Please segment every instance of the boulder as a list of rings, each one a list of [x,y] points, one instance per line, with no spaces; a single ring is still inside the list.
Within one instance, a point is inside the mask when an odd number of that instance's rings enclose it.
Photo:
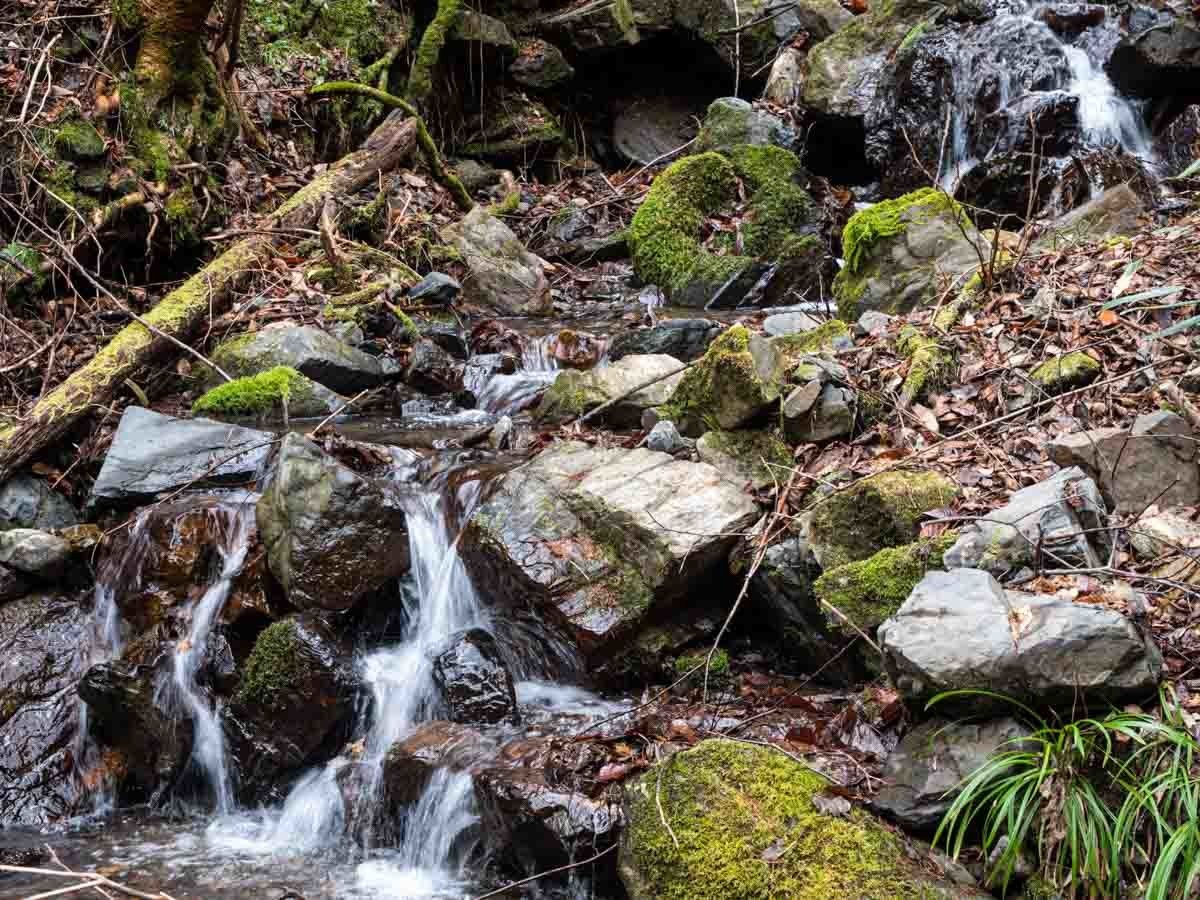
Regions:
[[[456,279],[443,273],[434,271],[429,273],[423,277],[406,291],[406,296],[412,303],[424,306],[451,306],[462,290],[462,286]]]
[[[1043,394],[1054,396],[1091,383],[1099,376],[1101,369],[1100,363],[1093,357],[1082,351],[1074,351],[1051,358],[1037,366],[1029,375],[1030,381],[1042,390],[1037,393],[1031,393],[1031,400],[1042,399]]]
[[[71,555],[71,546],[64,538],[35,529],[15,528],[0,532],[0,563],[27,575],[52,581],[63,574]]]
[[[1030,729],[1009,716],[978,723],[933,718],[919,724],[908,732],[888,757],[882,773],[883,786],[872,802],[872,808],[905,827],[917,831],[930,831],[936,828],[965,781],[996,752],[1018,749],[1020,740],[1030,734]]]
[[[1155,692],[1163,663],[1154,642],[1145,638],[1133,623],[1120,614],[1099,606],[1078,604],[1049,595],[1008,592],[987,572],[977,569],[928,572],[896,614],[881,625],[877,636],[891,681],[907,700],[919,704],[942,692],[966,690],[991,692],[1041,706],[1063,705],[1066,709],[1144,699]],[[975,713],[993,703],[979,694],[959,699],[957,706]]]
[[[1127,38],[1114,49],[1106,68],[1115,85],[1124,93],[1145,98],[1170,98],[1180,101],[1197,102],[1200,97],[1200,27],[1180,14],[1165,25],[1149,28]]]
[[[790,47],[781,50],[769,72],[763,94],[763,98],[774,104],[782,106],[792,106],[799,101],[803,84],[803,68],[804,54],[798,49]],[[839,10],[845,11],[840,4],[836,4]]]
[[[0,650],[6,663],[0,667],[0,804],[0,827],[41,827],[58,822],[77,812],[78,786],[72,772],[78,735],[78,701],[73,688],[79,677],[82,658],[79,649],[87,644],[90,618],[86,607],[76,598],[37,594],[0,605]]]
[[[613,121],[612,134],[613,146],[622,157],[640,166],[646,166],[671,155],[695,136],[695,120],[703,114],[703,105],[693,97],[665,93],[647,95],[643,94],[621,100]]]
[[[462,219],[444,230],[443,237],[460,252],[471,276],[466,285],[466,295],[469,300],[506,315],[543,315],[551,312],[552,304],[549,286],[540,260],[526,249],[507,226],[481,206],[477,206]]]
[[[999,577],[1034,563],[1039,557],[1056,567],[1094,568],[1103,564],[1094,544],[1105,549],[1106,507],[1095,482],[1076,466],[1059,472],[1050,479],[1014,492],[1007,504],[961,530],[957,541],[944,555],[945,566],[983,569]]]
[[[434,720],[422,724],[390,747],[382,763],[381,778],[388,806],[396,815],[418,801],[439,769],[464,771],[496,751],[493,742],[478,730],[469,726],[453,722]]]
[[[775,431],[731,431],[709,430],[696,441],[696,451],[701,461],[711,465],[726,475],[731,481],[740,486],[748,484],[755,490],[786,483],[793,463],[791,450]]]
[[[568,369],[562,371],[544,395],[535,413],[535,419],[542,423],[562,422],[575,418],[603,404],[628,394],[631,390],[656,378],[662,379],[629,395],[603,413],[602,419],[614,427],[638,427],[643,410],[667,403],[684,377],[679,360],[665,354],[625,356],[615,363],[587,371]]]
[[[574,77],[574,69],[567,61],[560,49],[539,38],[532,38],[521,41],[517,49],[517,57],[508,69],[510,77],[519,84],[539,90],[547,90],[560,86]]]
[[[860,479],[847,488],[817,499],[812,510],[805,514],[802,523],[814,555],[824,570],[871,557],[881,549],[909,544],[919,536],[921,520],[925,513],[951,504],[959,492],[955,484],[937,472],[926,470],[895,470]]]
[[[270,433],[204,419],[179,419],[139,407],[128,407],[123,415],[93,487],[90,501],[91,505],[138,502],[187,485],[200,487],[232,483],[243,484],[256,480],[270,457],[276,437]]]
[[[668,319],[648,328],[624,331],[614,337],[609,348],[609,359],[615,362],[628,355],[665,354],[684,362],[689,362],[701,356],[721,332],[721,324],[715,320],[699,318]]]
[[[0,530],[11,528],[31,528],[45,531],[68,527],[78,524],[80,520],[77,511],[68,499],[53,489],[43,480],[26,475],[17,475],[0,485]]]
[[[385,379],[385,372],[377,358],[340,341],[318,328],[311,326],[279,325],[230,339],[222,343],[212,354],[212,361],[233,377],[252,376],[281,366],[290,368],[333,391],[347,396],[381,384]]]
[[[768,336],[776,337],[807,332],[820,327],[823,321],[801,311],[776,312],[766,317],[763,322],[763,329]]]
[[[333,610],[346,610],[360,597],[407,570],[409,559],[404,513],[392,488],[384,482],[358,475],[297,433],[289,433],[283,439],[274,473],[257,506],[257,524],[266,549],[269,568],[294,607]]]
[[[240,377],[210,389],[198,398],[192,406],[193,414],[218,419],[234,419],[251,417],[262,420],[325,417],[346,405],[346,399],[290,367],[279,366],[253,375]]]
[[[480,506],[463,533],[462,550],[475,583],[488,585],[497,601],[519,609],[532,605],[576,642],[593,664],[612,656],[650,618],[668,610],[700,583],[709,589],[726,570],[726,558],[738,535],[759,517],[756,504],[709,465],[682,461],[647,450],[602,449],[569,442],[554,445],[526,464],[507,473],[490,498]]]
[[[462,390],[463,384],[464,367],[445,350],[432,340],[426,338],[420,340],[413,346],[404,375],[406,383],[417,390],[430,394],[456,393]]]
[[[1053,249],[1061,246],[1109,236],[1128,236],[1137,232],[1141,227],[1140,219],[1149,212],[1142,198],[1127,184],[1121,184],[1106,190],[1099,196],[1092,199],[1055,220],[1047,230],[1046,234],[1035,243],[1035,247]]]
[[[510,58],[516,52],[517,44],[506,24],[498,18],[484,14],[472,9],[462,9],[455,18],[454,23],[447,36],[449,41],[482,44],[492,49],[501,51]]]
[[[515,725],[519,720],[512,676],[502,657],[495,639],[487,630],[475,628],[449,638],[447,648],[437,652],[433,659],[433,678],[449,711],[451,722],[485,725],[507,722]]]
[[[797,137],[793,130],[780,118],[772,113],[755,107],[747,101],[734,97],[715,99],[708,107],[701,129],[698,135],[696,148],[701,151],[712,150],[728,154],[743,145],[774,145],[790,150]]]
[[[223,709],[223,727],[230,746],[230,756],[239,763],[238,789],[241,802],[258,802],[278,798],[292,780],[308,766],[321,761],[319,750],[338,745],[353,725],[360,681],[352,646],[337,636],[317,614],[303,613],[273,623],[259,633],[241,671],[232,701]]]
[[[849,388],[814,380],[794,389],[784,401],[781,410],[784,433],[788,442],[794,445],[813,442],[819,442],[849,435],[853,430],[858,401],[857,394]]]
[[[515,168],[553,157],[564,141],[564,132],[558,119],[545,104],[520,91],[502,89],[484,95],[485,107],[479,115],[470,117],[467,121],[477,127],[461,146],[461,153],[482,158],[496,164]],[[490,218],[490,214],[481,205],[471,212],[481,212],[479,219]],[[460,223],[450,228],[455,231],[459,230]],[[501,237],[501,243],[507,243],[508,239]]]
[[[1050,458],[1064,468],[1076,466],[1087,472],[1098,484],[1105,501],[1119,513],[1140,513],[1152,504],[1167,506],[1192,506],[1200,504],[1200,467],[1197,463],[1196,439],[1189,424],[1176,413],[1160,410],[1139,416],[1130,428],[1106,428],[1058,436],[1052,439],[1049,449]]]
[[[753,898],[786,897],[795,900],[825,900],[832,897],[901,898],[965,896],[959,888],[926,874],[899,837],[868,814],[844,802],[837,814],[831,810],[828,779],[775,748],[723,739],[710,739],[666,759],[627,784],[622,808],[627,824],[621,835],[618,864],[620,877],[632,900],[737,897]]]

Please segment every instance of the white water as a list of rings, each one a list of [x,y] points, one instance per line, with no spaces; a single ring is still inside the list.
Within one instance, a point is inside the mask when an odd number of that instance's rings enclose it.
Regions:
[[[490,376],[481,387],[466,386],[475,392],[480,409],[499,415],[511,415],[528,407],[546,387],[553,383],[559,372],[558,363],[550,349],[552,337],[546,336],[528,338],[523,342],[521,366],[514,374],[497,374]]]

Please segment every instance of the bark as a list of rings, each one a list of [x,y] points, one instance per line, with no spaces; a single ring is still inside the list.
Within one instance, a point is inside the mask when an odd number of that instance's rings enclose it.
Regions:
[[[34,405],[21,421],[7,431],[0,430],[0,483],[10,477],[22,465],[91,412],[106,407],[117,388],[139,368],[175,348],[171,341],[137,321],[123,328],[97,355]],[[237,243],[164,298],[141,318],[158,331],[184,343],[197,334],[205,323],[222,312],[234,291],[268,261],[274,245],[283,237],[259,233]],[[301,190],[261,223],[265,229],[311,228],[324,208],[326,198],[352,193],[374,182],[378,175],[410,159],[416,143],[416,125],[394,112],[375,130],[359,151],[349,154]]]
[[[144,93],[147,104],[152,107],[169,94],[172,86],[194,62],[197,55],[201,53],[205,22],[214,4],[214,0],[140,0],[145,28],[134,71],[137,82]]]

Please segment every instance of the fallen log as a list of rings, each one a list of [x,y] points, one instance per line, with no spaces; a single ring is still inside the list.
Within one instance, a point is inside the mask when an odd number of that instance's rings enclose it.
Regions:
[[[416,125],[399,112],[392,113],[367,139],[361,149],[345,156],[298,192],[262,222],[263,233],[252,234],[218,256],[136,321],[125,327],[89,361],[48,394],[39,399],[17,424],[0,432],[0,483],[12,475],[21,466],[92,411],[106,406],[117,388],[137,370],[172,347],[174,342],[192,339],[206,321],[222,312],[234,291],[257,269],[266,264],[275,245],[285,238],[277,230],[312,227],[325,207],[326,198],[351,194],[375,181],[378,175],[411,158],[416,142]]]

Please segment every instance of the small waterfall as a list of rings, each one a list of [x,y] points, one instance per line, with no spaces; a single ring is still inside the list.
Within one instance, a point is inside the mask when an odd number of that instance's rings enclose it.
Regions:
[[[1119,95],[1103,68],[1094,64],[1091,58],[1083,49],[1068,45],[1064,47],[1072,78],[1067,90],[1079,98],[1078,112],[1081,127],[1088,141],[1100,146],[1119,146],[1134,155],[1147,160],[1153,155],[1150,134],[1139,109],[1128,100]]]
[[[494,374],[477,392],[478,405],[482,409],[500,415],[510,415],[529,407],[543,390],[551,384],[558,375],[559,367],[551,348],[553,335],[526,338],[523,343],[520,369],[512,374]]]

